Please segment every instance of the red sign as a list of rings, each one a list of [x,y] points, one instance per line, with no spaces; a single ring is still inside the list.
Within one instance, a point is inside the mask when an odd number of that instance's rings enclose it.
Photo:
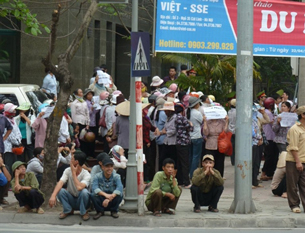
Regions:
[[[141,87],[142,83],[141,81],[137,81],[135,82],[136,94],[136,103],[140,103],[142,102],[141,98],[142,100],[142,96]]]
[[[143,138],[142,125],[136,125],[136,149],[142,149],[143,145]]]

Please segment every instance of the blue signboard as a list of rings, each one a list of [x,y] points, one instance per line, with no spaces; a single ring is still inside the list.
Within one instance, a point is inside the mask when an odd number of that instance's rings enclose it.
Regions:
[[[160,52],[217,54],[236,55],[237,49],[237,0],[157,0],[156,30],[155,51]],[[303,3],[269,0],[253,0],[254,11],[253,32],[253,55],[266,56],[286,56],[305,57],[305,37],[304,20],[305,4]]]
[[[132,77],[137,77],[150,76],[151,72],[150,57],[150,37],[149,33],[143,32],[132,32],[131,35],[131,45],[132,53],[131,51],[132,59]]]

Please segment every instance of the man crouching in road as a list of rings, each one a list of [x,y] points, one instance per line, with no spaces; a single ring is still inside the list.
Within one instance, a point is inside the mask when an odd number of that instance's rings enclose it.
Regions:
[[[157,172],[154,177],[148,194],[145,203],[149,211],[152,211],[154,216],[161,217],[161,212],[168,214],[176,214],[171,209],[175,209],[182,191],[178,186],[177,178],[175,178],[176,172],[174,169],[175,164],[174,160],[168,158],[163,161],[163,165],[162,167],[163,171]]]
[[[92,187],[92,191],[91,198],[97,213],[93,218],[95,220],[99,219],[102,216],[104,216],[104,211],[110,211],[113,218],[117,218],[119,217],[118,213],[119,207],[123,197],[123,186],[121,180],[120,175],[114,172],[113,168],[114,164],[110,158],[105,158],[102,162],[102,172],[97,173],[93,178]]]
[[[70,167],[65,170],[62,176],[56,186],[53,192],[49,201],[49,206],[52,207],[56,204],[56,195],[63,206],[63,212],[59,216],[60,219],[63,219],[70,215],[74,214],[74,210],[80,210],[80,214],[85,222],[90,218],[89,214],[87,211],[90,205],[90,194],[87,188],[89,185],[91,176],[89,172],[81,167],[86,162],[86,156],[82,151],[77,151],[71,158]],[[62,188],[65,183],[67,183],[67,189]]]
[[[223,186],[224,182],[220,174],[217,170],[213,168],[214,166],[214,157],[211,155],[204,155],[202,162],[202,168],[198,168],[194,171],[192,179],[193,186],[192,184],[191,190],[192,200],[195,205],[194,210],[195,213],[200,213],[200,206],[208,206],[208,211],[215,212],[219,212],[217,205],[224,188]]]

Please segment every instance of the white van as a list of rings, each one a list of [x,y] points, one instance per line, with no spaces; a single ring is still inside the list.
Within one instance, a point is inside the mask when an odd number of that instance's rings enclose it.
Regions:
[[[30,84],[1,84],[0,87],[0,102],[1,104],[4,99],[9,99],[13,102],[12,103],[18,106],[22,103],[27,102],[31,103],[36,116],[38,111],[38,107],[45,101],[48,100],[47,96],[41,91],[39,86],[38,85]]]

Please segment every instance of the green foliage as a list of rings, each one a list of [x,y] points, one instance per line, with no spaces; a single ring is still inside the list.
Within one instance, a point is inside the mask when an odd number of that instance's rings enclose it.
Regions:
[[[36,18],[37,14],[32,14],[26,4],[21,0],[0,0],[0,6],[1,10],[0,13],[0,17],[14,17],[26,25],[25,32],[32,35],[37,36],[37,35],[42,33],[40,29],[40,28],[44,28],[44,30],[48,33],[50,33],[50,29],[45,25],[44,24],[40,24]]]
[[[267,95],[272,96],[277,91],[281,89],[287,90],[289,91],[291,99],[294,92],[296,82],[297,82],[296,78],[292,74],[292,69],[290,65],[290,58],[286,57],[255,57],[254,59],[261,67],[262,83],[266,85],[264,87]]]
[[[227,99],[226,96],[234,89],[236,81],[236,56],[213,55],[207,54],[167,54],[162,56],[162,58],[167,61],[174,62],[182,64],[191,64],[193,68],[197,71],[197,76],[189,78],[185,76],[183,77],[181,76],[175,81],[181,89],[187,90],[191,86],[191,90],[202,91],[203,93],[208,95],[211,94],[215,96],[216,100],[224,105]],[[260,73],[258,72],[259,66],[255,61],[253,64],[253,77],[260,79]],[[173,82],[169,82],[168,85],[169,85]]]

